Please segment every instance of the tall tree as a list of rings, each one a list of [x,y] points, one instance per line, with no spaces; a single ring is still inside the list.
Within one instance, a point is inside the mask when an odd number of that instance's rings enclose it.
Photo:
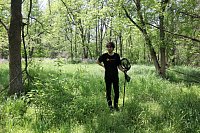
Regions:
[[[164,31],[165,29],[164,26],[165,28],[164,23],[164,14],[166,6],[169,0],[161,0],[160,8],[159,21],[160,25],[159,23],[160,35],[160,55],[161,59],[160,64],[161,64],[160,73],[162,77],[165,77],[166,76],[165,72],[166,74],[166,50],[165,37],[165,33]]]
[[[9,67],[10,85],[8,93],[10,95],[16,94],[18,95],[22,93],[23,91],[22,75],[21,60],[21,36],[22,20],[22,16],[21,12],[22,6],[22,0],[11,0],[11,15],[9,33]]]
[[[149,33],[148,32],[148,23],[145,19],[143,15],[142,10],[141,0],[136,0],[134,1],[136,6],[137,16],[139,19],[139,23],[136,23],[131,17],[128,13],[126,9],[124,8],[126,15],[130,20],[142,33],[144,37],[146,43],[149,48],[150,54],[152,59],[154,63],[154,65],[157,71],[160,76],[165,77],[166,65],[166,47],[165,43],[164,20],[164,13],[166,6],[166,5],[168,2],[168,0],[162,0],[160,6],[159,22],[160,36],[160,48],[161,60],[159,63],[159,58],[156,53],[156,51],[152,43],[152,38],[151,38]]]
[[[141,31],[143,35],[147,45],[149,48],[150,54],[152,59],[154,63],[154,65],[158,73],[160,70],[160,66],[155,50],[152,44],[151,38],[150,37],[147,31],[147,26],[144,19],[143,14],[142,16],[141,5],[140,0],[136,0],[135,2],[134,0],[136,7],[137,15],[141,24],[142,25],[137,24],[131,17],[128,13],[125,8],[124,8],[126,15],[135,26]]]

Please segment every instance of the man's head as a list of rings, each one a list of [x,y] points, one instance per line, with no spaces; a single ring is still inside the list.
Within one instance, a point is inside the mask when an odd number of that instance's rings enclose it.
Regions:
[[[115,48],[115,44],[112,42],[108,42],[106,45],[107,49],[108,47],[112,47],[114,49]]]
[[[108,53],[112,53],[115,47],[115,44],[112,42],[108,42],[106,46],[108,51]]]

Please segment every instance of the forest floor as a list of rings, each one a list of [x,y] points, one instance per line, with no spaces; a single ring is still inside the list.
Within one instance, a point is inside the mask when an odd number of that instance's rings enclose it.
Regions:
[[[69,64],[61,60],[42,60],[40,61],[33,61],[29,66],[29,72],[31,78],[24,80],[27,93],[18,99],[16,96],[10,97],[6,97],[6,91],[1,92],[0,101],[0,132],[20,133],[24,132],[29,133],[40,133],[44,132],[53,133],[124,133],[142,132],[147,133],[178,133],[183,132],[192,133],[196,133],[200,132],[200,76],[200,69],[187,66],[178,66],[170,67],[167,72],[167,79],[162,79],[156,74],[154,66],[140,65],[133,65],[128,73],[131,78],[130,82],[126,84],[125,104],[123,108],[123,99],[124,77],[123,73],[119,71],[120,83],[120,96],[119,103],[120,111],[110,111],[107,106],[105,96],[104,69],[96,64]],[[0,63],[0,90],[3,90],[8,84],[8,63]]]

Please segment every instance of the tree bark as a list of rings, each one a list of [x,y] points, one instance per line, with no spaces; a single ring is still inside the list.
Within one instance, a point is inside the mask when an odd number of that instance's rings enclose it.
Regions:
[[[111,24],[110,29],[110,35],[109,40],[111,43],[112,39],[112,29],[113,29],[112,25],[112,21],[113,21],[111,16],[110,23],[111,23],[110,26]]]
[[[71,56],[71,60],[72,62],[74,57],[73,52],[73,32],[72,28],[70,29],[71,35],[71,39],[70,44],[71,42],[70,48]]]
[[[21,9],[22,7],[22,0],[11,0],[11,16],[9,32],[9,68],[10,84],[8,92],[8,95],[12,95],[17,94],[17,95],[21,94],[24,90],[23,89],[22,77],[21,58],[21,37],[22,19]]]
[[[164,17],[163,12],[164,14],[166,5],[165,0],[162,0],[161,3],[161,11],[159,15],[159,19],[160,25],[159,27],[160,31],[160,60],[161,58],[160,63],[161,65],[160,74],[164,79],[166,75],[166,50],[165,39],[165,35],[164,28],[165,30],[164,25]]]
[[[119,39],[120,51],[120,57],[124,56],[123,55],[123,46],[122,42],[123,44],[122,37],[122,31],[120,31],[119,35]]]
[[[99,36],[99,55],[102,55],[102,51],[103,41],[103,19],[101,17],[100,24],[100,29],[99,33],[100,31]]]
[[[76,34],[77,30],[77,26],[75,25],[74,38],[74,51],[75,53],[74,54],[76,59],[78,57],[77,53],[78,55],[77,50],[78,52],[77,47],[77,32]]]
[[[97,16],[96,29],[96,57],[100,56],[99,55],[98,42],[98,35],[99,27],[98,29],[99,25],[99,21]]]

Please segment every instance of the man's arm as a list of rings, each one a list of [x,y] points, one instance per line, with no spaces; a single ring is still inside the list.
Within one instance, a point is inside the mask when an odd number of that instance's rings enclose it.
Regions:
[[[96,63],[104,68],[104,65],[103,64],[99,62],[99,61],[98,59]]]

